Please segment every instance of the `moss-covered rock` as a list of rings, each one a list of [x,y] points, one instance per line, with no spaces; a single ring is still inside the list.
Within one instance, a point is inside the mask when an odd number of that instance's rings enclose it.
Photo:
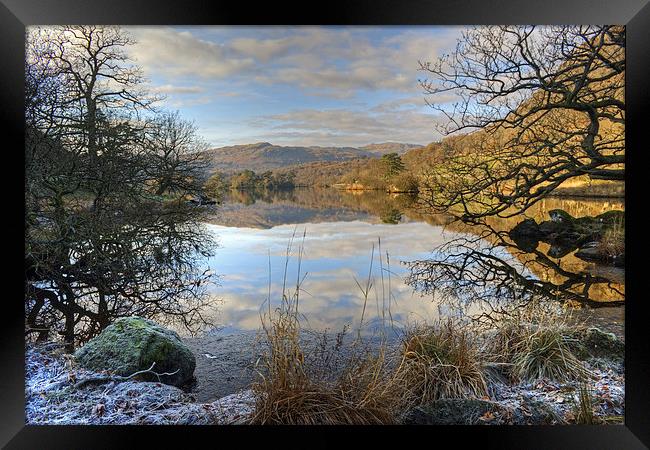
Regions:
[[[536,401],[528,398],[522,398],[519,406],[515,409],[491,401],[473,398],[443,399],[415,407],[408,413],[403,421],[404,424],[427,425],[478,425],[483,424],[488,425],[541,425],[552,424],[561,422],[559,416],[551,407],[540,401]]]
[[[489,401],[472,398],[463,399],[459,398],[457,399],[443,399],[435,401],[425,405],[417,406],[409,412],[403,422],[406,424],[429,425],[470,425],[495,423],[503,423],[502,417],[509,415],[507,410],[499,404]],[[489,420],[485,419],[489,416]]]
[[[554,233],[562,235],[565,234],[570,238],[571,234],[576,241],[586,242],[588,240],[599,240],[604,232],[608,229],[615,226],[624,226],[625,214],[623,210],[612,210],[593,217],[586,216],[575,218],[561,209],[554,209],[549,212],[551,220],[540,224],[541,231],[545,234],[550,234]]]
[[[612,256],[603,253],[598,249],[593,249],[590,245],[599,243],[608,233],[612,234],[624,227],[624,211],[617,210],[609,211],[594,217],[588,216],[575,218],[565,211],[558,209],[549,211],[550,219],[537,224],[534,219],[527,219],[517,224],[509,233],[510,237],[521,250],[532,251],[537,248],[538,240],[550,244],[548,255],[554,258],[560,258],[578,249],[577,257],[590,261],[595,261],[624,266],[624,253]]]
[[[177,372],[172,375],[162,375],[159,380],[164,383],[179,386],[183,385],[192,380],[196,364],[195,358],[191,351],[182,341],[178,334],[161,326],[150,320],[138,317],[128,317],[118,319],[76,352],[74,356],[80,365],[91,370],[107,370],[121,376],[127,376],[139,371],[149,369],[155,361],[154,371],[158,373],[170,373]],[[158,381],[157,376],[151,375],[142,378],[148,380]]]
[[[573,216],[561,209],[554,209],[549,211],[549,215],[552,221],[561,223],[570,224],[575,220]]]
[[[539,229],[539,226],[534,219],[528,218],[520,222],[514,227],[510,230],[509,234],[512,236],[525,236],[529,237],[538,238],[542,237],[543,235]]]
[[[574,352],[579,358],[584,360],[592,358],[602,358],[620,362],[624,361],[625,346],[623,342],[614,335],[616,334],[604,332],[599,329],[594,327],[578,330],[575,335],[576,341]]]
[[[621,224],[623,227],[625,224],[625,212],[621,210],[612,210],[601,214],[595,217],[596,220],[607,225],[614,225]]]

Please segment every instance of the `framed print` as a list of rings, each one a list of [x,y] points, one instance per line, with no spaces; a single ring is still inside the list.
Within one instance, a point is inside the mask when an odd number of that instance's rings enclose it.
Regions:
[[[156,436],[169,446],[173,439],[255,437],[285,446],[328,446],[351,432],[372,445],[448,437],[493,448],[648,448],[648,365],[644,350],[642,226],[642,110],[647,105],[648,27],[650,8],[644,0],[552,2],[539,7],[503,0],[497,8],[484,2],[334,2],[308,10],[226,3],[125,2],[3,1],[3,118],[12,141],[5,154],[23,148],[23,182],[22,212],[6,214],[24,227],[23,272],[5,279],[17,291],[22,277],[22,304],[8,296],[5,325],[2,444],[10,448],[105,448],[139,446]]]

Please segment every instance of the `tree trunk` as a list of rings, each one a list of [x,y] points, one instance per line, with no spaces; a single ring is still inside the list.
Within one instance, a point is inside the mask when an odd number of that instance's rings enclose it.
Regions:
[[[109,325],[109,320],[108,307],[105,294],[101,291],[99,294],[98,318],[99,326],[99,330],[100,332]]]
[[[64,312],[65,318],[64,339],[65,349],[67,353],[74,353],[74,340],[75,336],[74,331],[75,323],[74,318],[74,314],[71,310],[67,310]]]

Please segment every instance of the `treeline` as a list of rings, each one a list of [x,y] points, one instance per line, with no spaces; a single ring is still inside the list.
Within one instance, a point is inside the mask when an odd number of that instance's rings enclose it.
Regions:
[[[276,190],[291,189],[295,187],[294,182],[294,175],[290,172],[280,173],[269,171],[258,174],[251,170],[245,170],[233,175],[229,175],[218,173],[211,175],[203,186],[204,192],[208,197],[215,199],[221,199],[225,191],[230,189],[239,190]]]
[[[290,176],[295,187],[307,187],[354,186],[358,189],[399,191],[400,192],[418,192],[420,185],[420,180],[424,171],[431,166],[442,163],[447,156],[453,153],[455,148],[450,142],[454,138],[449,138],[441,142],[435,142],[423,147],[413,149],[400,156],[395,153],[385,155],[381,158],[362,158],[343,161],[322,161],[302,164],[274,170],[271,173],[277,176]]]
[[[388,153],[377,159],[369,159],[366,165],[354,169],[341,177],[340,182],[350,189],[370,189],[385,190],[393,192],[417,192],[418,188],[418,183],[417,179],[406,167],[400,156],[396,153]]]
[[[156,107],[158,98],[147,91],[142,72],[129,58],[127,50],[134,42],[124,30],[111,26],[71,26],[30,29],[27,38],[26,60],[25,225],[25,307],[27,336],[44,340],[62,338],[68,350],[94,336],[118,317],[137,315],[167,322],[175,320],[189,328],[203,323],[199,311],[206,298],[204,287],[211,281],[206,259],[211,253],[213,240],[201,224],[202,209],[188,201],[202,192],[201,175],[206,168],[202,155],[206,147],[193,124],[181,118],[179,113],[164,111]]]
[[[339,182],[344,175],[353,170],[362,168],[366,166],[371,158],[364,157],[339,161],[319,161],[296,165],[291,166],[274,170],[273,172],[279,174],[292,173],[295,187],[307,187],[311,186],[322,187],[328,187]]]
[[[342,161],[323,161],[307,163],[274,170],[258,175],[249,170],[231,176],[217,174],[211,182],[226,188],[239,189],[261,188],[266,189],[284,189],[296,187],[328,187],[338,185],[355,185],[358,189],[379,190],[386,190],[404,192],[418,192],[418,182],[414,170],[396,153],[390,153],[378,158],[361,158]]]

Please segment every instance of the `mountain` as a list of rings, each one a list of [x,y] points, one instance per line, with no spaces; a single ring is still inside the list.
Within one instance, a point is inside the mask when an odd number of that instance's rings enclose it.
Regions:
[[[357,147],[283,146],[274,145],[266,142],[230,146],[211,149],[206,151],[207,158],[210,162],[209,170],[230,173],[249,169],[257,172],[277,169],[290,166],[316,162],[341,161],[362,158],[373,158],[392,152],[403,153],[418,146],[413,144],[391,143],[370,144],[364,147]]]
[[[373,143],[359,148],[379,156],[389,153],[397,153],[401,155],[413,149],[423,147],[422,145],[414,144],[403,143],[389,142],[384,143]]]
[[[296,186],[328,186],[340,182],[341,177],[350,172],[360,170],[369,163],[369,158],[356,158],[342,161],[320,161],[288,166],[275,170],[275,173],[280,174],[291,173],[293,176],[293,181]]]

